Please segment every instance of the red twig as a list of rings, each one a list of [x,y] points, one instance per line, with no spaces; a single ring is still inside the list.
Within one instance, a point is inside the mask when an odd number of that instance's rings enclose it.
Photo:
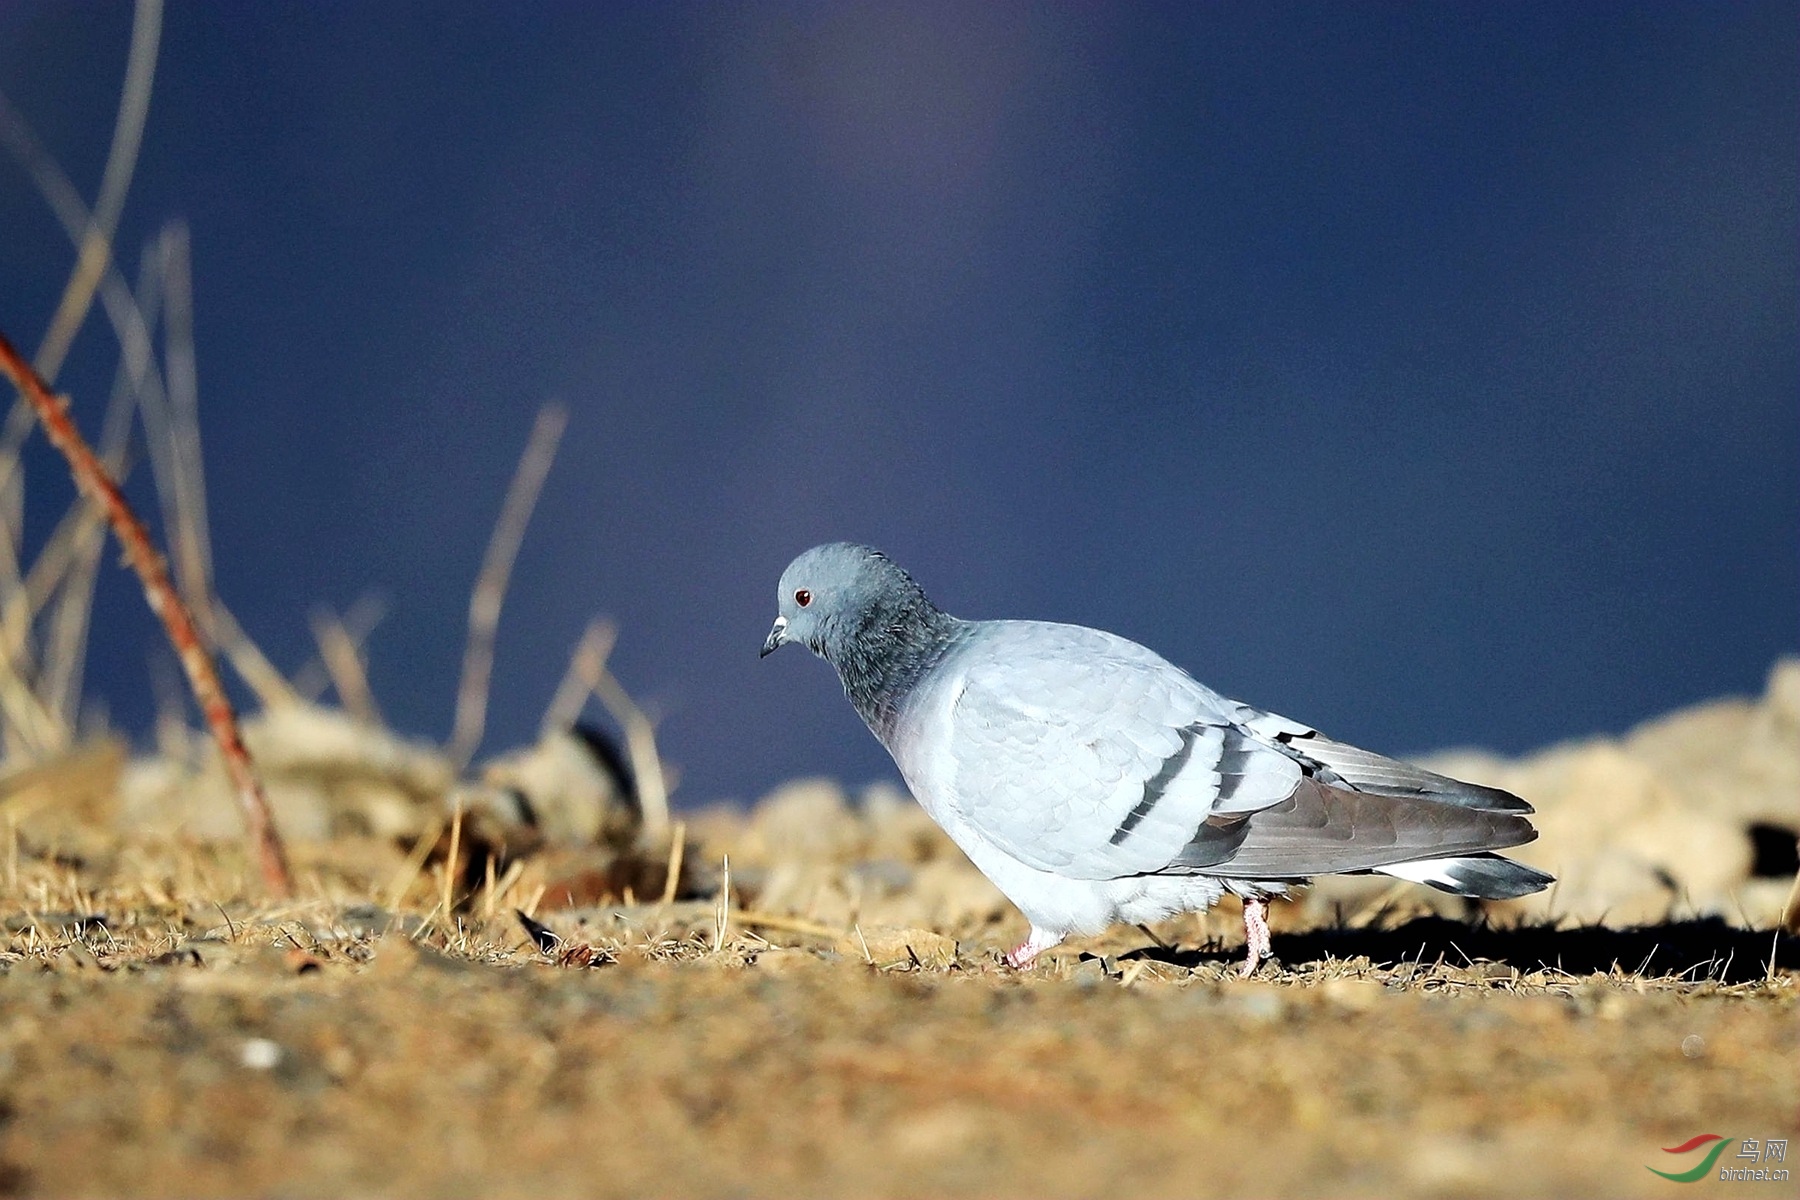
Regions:
[[[265,887],[281,898],[291,894],[291,881],[285,854],[256,771],[241,736],[235,713],[225,694],[211,656],[200,641],[194,619],[171,584],[164,558],[153,548],[147,529],[129,506],[117,485],[67,415],[67,399],[53,395],[39,375],[0,333],[0,367],[35,410],[52,444],[67,458],[78,490],[105,511],[129,562],[139,576],[150,608],[162,620],[233,782],[246,822],[248,839],[259,862]]]

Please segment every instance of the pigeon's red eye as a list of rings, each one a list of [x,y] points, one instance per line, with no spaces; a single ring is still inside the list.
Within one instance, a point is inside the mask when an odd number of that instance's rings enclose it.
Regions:
[[[806,607],[812,602],[812,595],[810,591],[806,589],[800,589],[795,592],[794,597],[796,603],[801,607]]]

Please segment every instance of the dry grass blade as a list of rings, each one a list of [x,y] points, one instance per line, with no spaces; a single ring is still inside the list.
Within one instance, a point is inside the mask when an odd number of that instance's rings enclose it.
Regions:
[[[231,611],[216,597],[212,600],[213,626],[219,650],[256,694],[264,708],[274,708],[301,703],[301,697],[243,630]]]
[[[158,755],[169,762],[188,763],[192,758],[186,701],[176,670],[164,655],[152,655],[149,662],[150,681],[154,704],[153,736]]]
[[[671,838],[671,846],[663,890],[661,896],[660,903],[667,905],[674,900],[678,889],[686,843],[686,822],[675,822]]]
[[[447,855],[443,867],[441,907],[447,922],[453,918],[462,826],[464,808],[458,803],[454,810],[451,822]]]
[[[523,858],[514,859],[496,880],[493,871],[494,858],[490,855],[487,860],[487,870],[488,882],[485,890],[483,906],[483,920],[492,920],[497,910],[504,905],[505,898],[524,873],[526,862]]]
[[[25,575],[19,558],[22,536],[21,521],[0,517],[0,595],[5,597],[4,611],[0,615],[0,671],[29,680],[34,673],[25,653],[29,621],[19,619],[24,613],[14,611],[23,607],[26,593]],[[13,477],[15,460],[7,466],[8,477]],[[0,481],[0,488],[10,486]]]
[[[716,955],[723,952],[730,929],[731,899],[732,891],[729,854],[722,856],[722,878],[719,902],[715,910],[714,933],[711,952]]]
[[[597,620],[590,623],[572,656],[565,676],[545,714],[542,729],[546,732],[569,727],[579,715],[588,693],[597,696],[623,731],[643,819],[643,839],[652,846],[667,839],[669,828],[668,788],[656,744],[654,725],[605,666],[616,639],[616,629],[609,621]]]
[[[292,893],[291,879],[285,855],[260,782],[242,738],[234,712],[192,618],[170,582],[165,565],[149,540],[148,532],[123,497],[116,484],[68,416],[66,402],[54,396],[4,336],[0,334],[0,366],[37,413],[50,440],[67,459],[79,490],[93,502],[103,505],[132,567],[138,573],[152,611],[163,621],[201,709],[213,733],[245,817],[247,835],[267,888],[281,897]]]
[[[38,753],[63,749],[72,739],[84,660],[87,623],[104,535],[104,514],[84,497],[77,496],[20,582],[15,577],[0,589],[0,666],[32,693],[46,720],[27,718],[32,724],[14,731]],[[100,458],[114,477],[123,481],[135,397],[128,374],[121,366],[107,410],[100,442]],[[42,654],[34,653],[32,630],[47,608],[50,612]]]
[[[540,736],[571,728],[578,719],[603,670],[617,637],[617,628],[610,621],[596,620],[590,623],[572,654],[564,676],[546,709],[540,723]]]
[[[740,924],[749,927],[767,928],[821,938],[836,939],[843,936],[843,931],[818,922],[777,914],[762,913],[751,910],[736,909],[731,913]],[[867,954],[865,941],[864,949]]]
[[[384,723],[367,678],[365,662],[356,641],[335,614],[320,609],[311,618],[312,632],[340,700],[346,710],[356,719],[378,727]]]
[[[1779,927],[1790,934],[1800,934],[1800,873],[1797,873],[1794,883],[1784,904]]]
[[[111,254],[112,242],[136,165],[151,96],[162,25],[162,0],[137,0],[132,37],[113,138],[97,199],[80,247],[76,265],[34,363],[42,378],[54,379],[88,311]]]
[[[111,236],[136,154],[160,29],[161,4],[140,4],[118,124],[99,203],[93,213],[21,116],[0,94],[0,142],[20,161],[78,251],[78,264],[65,292],[61,317],[71,330],[78,328],[91,302],[95,278],[123,352],[124,372],[134,396],[160,395],[160,381],[150,356],[149,323],[117,270],[110,251]],[[10,410],[0,442],[0,588],[9,592],[20,585],[19,540],[22,522],[20,452],[33,423],[32,407],[21,398]],[[72,713],[79,699],[79,674],[65,658],[47,657],[43,672],[30,672],[30,663],[18,663],[21,672],[5,687],[15,692],[35,674],[38,682],[33,702],[52,718],[52,724],[36,723],[33,733],[9,724],[6,733],[9,750],[18,748],[18,741],[66,740],[67,731],[54,728],[59,714]],[[55,622],[58,641],[50,649],[57,655],[85,651],[87,593],[77,585],[64,593]],[[61,363],[54,323],[39,358],[53,369]],[[97,567],[78,571],[80,578],[97,572]],[[89,539],[97,553],[99,539]]]
[[[471,597],[468,634],[448,756],[460,768],[470,762],[484,732],[487,701],[493,663],[495,634],[511,570],[567,421],[566,409],[551,403],[540,411],[507,493]]]
[[[99,556],[89,548],[95,533],[104,531],[104,514],[83,498],[78,498],[60,519],[24,578],[25,593],[34,614],[43,608],[51,597],[70,578],[78,574],[88,558]],[[129,475],[131,466],[127,453],[134,399],[126,382],[122,378],[116,385],[104,417],[98,453],[107,470],[122,482]]]
[[[77,245],[77,260],[34,362],[42,377],[53,380],[89,310],[97,286],[110,269],[112,242],[141,147],[158,53],[162,20],[162,0],[138,0],[114,133],[97,200],[91,215],[65,178],[61,190],[46,185],[62,173],[35,142],[24,123],[0,96],[0,136],[38,179]],[[30,407],[19,401],[10,411],[0,445],[6,468],[0,475],[0,509],[4,514],[5,561],[16,577],[22,526],[23,495],[16,456],[32,425]]]
[[[178,585],[206,633],[211,634],[212,561],[198,410],[197,370],[195,364],[190,241],[186,225],[176,220],[165,227],[160,240],[165,300],[164,337],[164,369],[168,400],[167,461],[172,469],[171,492],[176,519],[168,528]]]
[[[360,596],[340,619],[344,632],[359,655],[363,655],[366,641],[386,615],[386,604],[380,595],[371,592]],[[321,654],[316,655],[292,675],[291,691],[296,697],[307,702],[317,702],[333,685],[331,673]]]
[[[146,253],[142,285],[151,316],[121,277],[110,253],[101,260],[100,297],[121,349],[122,370],[147,426],[162,409],[163,385],[152,354],[151,333],[155,300],[160,298],[161,248]],[[27,123],[0,94],[0,140],[25,168],[72,243],[80,249],[92,224],[90,213],[72,183],[35,137]],[[0,526],[0,592],[21,585],[17,539],[20,490],[19,471],[21,447],[33,424],[33,408],[22,399],[13,406],[0,439]],[[62,653],[81,653],[85,648],[87,594],[67,592],[57,622],[63,632]],[[57,736],[55,729],[40,723],[27,727],[8,723],[5,733],[10,750],[23,738],[28,744]],[[66,712],[78,702],[78,678],[66,663],[46,658],[46,668],[67,679],[61,690]],[[19,678],[0,682],[0,693],[13,693],[15,701],[20,687],[31,690],[30,681]],[[34,693],[31,704],[44,708]],[[14,709],[31,707],[15,702]],[[159,443],[151,438],[153,453]]]
[[[72,560],[52,614],[43,651],[41,692],[51,710],[70,726],[75,723],[81,698],[89,623],[105,540],[105,513],[82,497],[64,520],[74,520],[77,526],[68,543]],[[122,481],[128,470],[126,456],[141,380],[124,361],[120,363],[103,423],[100,450],[103,463]],[[140,319],[153,324],[159,316],[161,255],[147,250],[142,256],[136,297]],[[31,576],[36,576],[51,554],[48,546],[33,566]],[[49,543],[53,547],[60,543],[61,528]]]
[[[160,272],[162,249],[156,243],[146,252],[145,302],[142,306],[119,274],[110,254],[104,261],[99,287],[102,302],[121,348],[124,368],[141,405],[160,410],[164,392],[151,352],[150,330],[154,322],[152,299],[161,297],[160,273],[155,290],[146,289],[154,271]],[[91,222],[88,210],[71,182],[37,140],[30,128],[0,93],[0,140],[25,167],[69,238],[79,247]],[[31,407],[19,401],[9,413],[0,444],[0,486],[15,488],[18,453],[33,424]]]
[[[387,893],[388,908],[395,909],[401,908],[407,894],[424,869],[424,865],[443,830],[443,826],[440,821],[427,827],[411,849],[403,866],[390,882]]]
[[[19,749],[34,757],[57,749],[64,739],[60,724],[44,705],[25,679],[11,670],[0,670],[0,712],[4,712],[9,756]]]
[[[666,782],[655,740],[654,725],[610,672],[601,667],[593,682],[593,690],[623,730],[637,790],[643,821],[643,837],[653,845],[667,838],[670,817]]]
[[[165,535],[169,543],[171,563],[177,588],[210,640],[210,586],[194,577],[206,575],[195,548],[195,524],[204,524],[204,513],[193,512],[194,485],[186,477],[199,463],[188,464],[183,454],[177,398],[177,374],[167,362],[159,387],[144,389],[138,400]],[[169,280],[170,272],[182,269],[172,253],[168,229],[145,252],[157,261],[162,284],[160,300],[167,306],[182,305],[191,287]],[[164,316],[166,355],[178,354],[172,310]],[[144,330],[146,337],[153,331],[146,323]]]

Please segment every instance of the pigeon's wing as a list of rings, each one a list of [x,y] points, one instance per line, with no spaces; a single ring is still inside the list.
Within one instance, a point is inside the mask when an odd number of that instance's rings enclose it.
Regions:
[[[1285,749],[1304,765],[1306,773],[1325,783],[1371,793],[1403,797],[1416,797],[1464,807],[1529,814],[1534,811],[1528,802],[1503,790],[1472,784],[1426,770],[1408,762],[1391,758],[1322,736],[1313,728],[1282,716],[1236,701],[1224,701],[1229,719],[1238,726]]]
[[[1463,782],[1410,764],[1323,737],[1312,731],[1279,734],[1277,740],[1307,763],[1309,773],[1328,783],[1343,785],[1361,792],[1400,797],[1415,797],[1456,806],[1491,811],[1528,814],[1534,811],[1528,801],[1502,790]]]
[[[1100,879],[1163,871],[1176,863],[1182,871],[1226,859],[1246,835],[1245,817],[1292,797],[1303,776],[1300,761],[1230,720],[1225,702],[1178,669],[1134,643],[1077,627],[1022,624],[997,630],[965,654],[948,726],[949,801],[964,822],[1007,854],[1033,867],[1073,878]]]
[[[1476,808],[1415,797],[1383,795],[1327,785],[1314,778],[1303,778],[1292,796],[1246,817],[1235,831],[1238,839],[1229,857],[1220,861],[1205,845],[1178,855],[1167,871],[1259,880],[1302,879],[1316,875],[1359,871],[1424,859],[1449,858],[1491,852],[1531,841],[1537,836],[1526,817],[1518,812]]]
[[[1527,803],[1505,792],[1470,785],[1324,738],[1298,722],[1220,698],[1159,657],[1131,642],[1077,627],[1021,625],[999,631],[967,655],[951,713],[948,759],[953,773],[949,799],[963,821],[994,845],[1027,865],[1073,878],[1099,879],[1150,873],[1206,874],[1247,879],[1294,878],[1501,849],[1533,839]]]
[[[1290,797],[1246,816],[1230,858],[1218,861],[1209,846],[1200,843],[1179,853],[1169,870],[1247,878],[1298,878],[1319,874],[1362,870],[1419,859],[1477,854],[1523,844],[1538,836],[1525,816],[1534,810],[1526,801],[1505,791],[1467,783],[1334,740],[1280,716],[1240,704],[1231,705],[1231,719],[1295,758],[1305,777]]]

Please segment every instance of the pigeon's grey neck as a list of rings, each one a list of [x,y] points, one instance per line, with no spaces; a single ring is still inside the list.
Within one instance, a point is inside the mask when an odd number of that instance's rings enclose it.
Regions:
[[[884,595],[832,630],[820,652],[836,669],[850,701],[876,736],[885,742],[914,686],[944,657],[966,624],[937,608],[916,586]]]

